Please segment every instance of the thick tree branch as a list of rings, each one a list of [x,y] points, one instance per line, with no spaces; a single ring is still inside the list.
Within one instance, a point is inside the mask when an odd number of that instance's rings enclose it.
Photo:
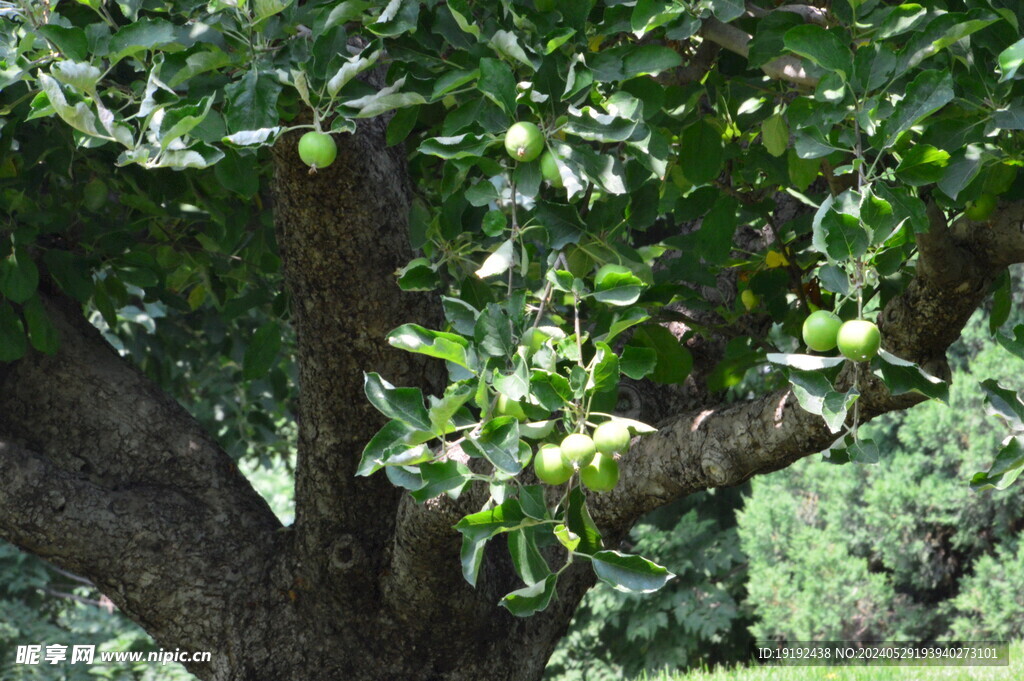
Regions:
[[[719,407],[682,415],[661,428],[657,434],[636,440],[622,467],[622,483],[610,494],[594,498],[594,519],[605,526],[623,531],[644,513],[671,500],[706,488],[739,484],[751,476],[783,468],[798,459],[826,448],[835,438],[821,418],[803,411],[790,391],[778,391],[741,405]],[[990,285],[1000,267],[1024,260],[1024,236],[1019,232],[1024,206],[1013,203],[986,225],[961,220],[950,230],[940,209],[930,206],[931,231],[918,237],[921,248],[917,274],[902,294],[889,301],[879,318],[884,347],[899,356],[918,363],[928,372],[949,379],[945,350],[960,334],[969,317],[988,294]],[[924,399],[916,395],[892,396],[877,377],[862,371],[860,407],[862,422],[889,411],[905,409]],[[852,366],[840,380],[849,382]]]
[[[322,585],[345,574],[347,591],[372,599],[380,565],[360,561],[382,561],[381,548],[390,544],[400,492],[382,475],[367,478],[354,476],[363,448],[385,421],[363,396],[363,371],[377,371],[392,384],[420,386],[440,394],[443,366],[390,347],[384,338],[396,327],[413,319],[430,327],[440,321],[438,301],[423,295],[398,291],[394,272],[412,258],[407,229],[410,196],[403,149],[384,147],[385,119],[361,120],[357,133],[334,136],[339,148],[334,164],[311,175],[296,153],[298,133],[284,138],[275,148],[275,213],[286,284],[292,300],[291,315],[297,333],[300,388],[298,463],[296,473],[296,528],[307,581]],[[368,582],[356,584],[350,577],[357,574]],[[334,564],[348,566],[340,571],[330,567]]]
[[[285,554],[280,552],[280,523],[226,454],[215,445],[183,409],[110,348],[97,331],[83,319],[77,305],[43,297],[62,341],[58,353],[51,357],[33,353],[0,371],[0,536],[88,579],[165,645],[240,654],[243,643],[233,636],[240,614],[277,606],[273,583],[266,575]],[[231,663],[223,656],[212,668]],[[254,605],[246,609],[241,601],[252,599]]]

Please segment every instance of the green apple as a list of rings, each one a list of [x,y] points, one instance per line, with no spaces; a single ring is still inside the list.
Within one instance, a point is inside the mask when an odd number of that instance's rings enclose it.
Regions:
[[[603,454],[609,455],[625,451],[629,446],[631,437],[628,427],[617,422],[613,421],[608,421],[599,425],[594,431],[593,438],[597,451]]]
[[[332,137],[325,133],[310,131],[301,137],[298,146],[298,152],[301,159],[314,172],[318,169],[326,168],[333,163],[337,155],[337,147]]]
[[[809,314],[802,325],[802,337],[808,348],[819,352],[826,352],[834,349],[837,344],[837,336],[840,328],[843,324],[842,319],[830,311],[818,310]]]
[[[585,466],[592,461],[596,453],[596,447],[592,438],[588,435],[580,433],[573,433],[566,436],[562,441],[560,446],[563,458],[571,465]]]
[[[619,476],[619,466],[614,457],[598,453],[588,465],[581,467],[580,476],[582,481],[588,488],[597,492],[606,492],[611,490],[616,486]]]
[[[516,401],[509,399],[505,394],[499,395],[495,411],[498,416],[511,416],[520,421],[526,421],[528,417],[520,404]]]
[[[759,304],[760,300],[759,296],[749,289],[744,289],[741,293],[741,301],[747,311],[751,311]]]
[[[843,324],[840,328],[837,335],[837,344],[840,351],[846,358],[859,362],[868,361],[876,355],[880,347],[881,339],[879,329],[873,322],[866,320],[851,320]]]
[[[547,150],[540,156],[540,167],[542,175],[553,187],[560,188],[564,186],[555,158],[551,151]]]
[[[540,155],[544,148],[544,137],[538,126],[530,122],[517,122],[508,128],[504,141],[506,150],[513,159],[520,162],[529,162],[534,160]]]
[[[996,197],[991,194],[983,194],[974,201],[970,203],[965,211],[965,215],[971,220],[980,222],[988,219],[992,214],[996,206]]]
[[[553,444],[543,444],[534,458],[534,469],[537,476],[541,481],[551,485],[561,485],[568,481],[573,473],[573,467],[566,462],[559,447]]]

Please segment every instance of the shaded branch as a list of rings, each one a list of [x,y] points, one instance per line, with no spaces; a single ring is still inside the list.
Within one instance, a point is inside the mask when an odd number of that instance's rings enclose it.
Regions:
[[[794,4],[782,5],[770,10],[759,7],[751,2],[747,2],[746,7],[749,14],[758,18],[763,18],[769,15],[773,12],[788,12],[798,14],[803,18],[805,22],[812,23],[822,26],[828,26],[826,10],[809,5]]]
[[[701,32],[702,36],[728,50],[744,57],[748,57],[749,51],[749,46],[752,36],[740,29],[711,17],[705,20]],[[771,78],[791,82],[795,84],[807,87],[815,87],[819,80],[808,75],[799,58],[791,55],[786,55],[777,58],[761,66],[762,70]]]

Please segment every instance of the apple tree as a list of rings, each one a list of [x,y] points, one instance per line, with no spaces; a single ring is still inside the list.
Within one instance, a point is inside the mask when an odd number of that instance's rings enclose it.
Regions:
[[[210,650],[213,661],[187,665],[200,679],[536,679],[584,592],[598,579],[625,591],[650,592],[672,578],[668,568],[620,550],[621,539],[641,514],[697,491],[736,484],[822,451],[832,463],[869,463],[884,455],[857,427],[875,416],[947,396],[949,374],[945,353],[975,309],[992,297],[990,333],[1024,358],[1024,328],[1006,332],[1011,266],[1024,260],[1020,134],[1024,121],[1020,4],[1001,0],[950,0],[919,4],[841,0],[827,7],[728,0],[113,0],[12,0],[0,8],[0,536],[92,581],[166,649]],[[296,446],[296,523],[283,528],[235,466],[233,454],[271,455]],[[1005,417],[1011,434],[975,487],[1005,488],[1021,469],[1024,403],[993,376],[984,381],[991,407]]]

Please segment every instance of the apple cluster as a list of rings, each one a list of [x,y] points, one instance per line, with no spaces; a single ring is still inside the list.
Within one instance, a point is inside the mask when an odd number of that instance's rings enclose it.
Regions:
[[[805,320],[802,327],[802,337],[808,348],[818,352],[828,352],[838,347],[841,354],[851,360],[858,362],[868,361],[876,356],[880,347],[881,337],[877,325],[871,321],[860,319],[843,322],[841,318],[832,312],[824,310],[817,310],[809,315]]]
[[[546,444],[541,446],[534,460],[534,471],[541,481],[551,485],[560,485],[566,483],[578,469],[583,485],[596,492],[607,492],[614,488],[619,479],[619,468],[617,457],[628,448],[631,436],[628,427],[614,421],[608,421],[595,428],[593,436],[583,433],[571,433],[564,438],[560,445]]]

